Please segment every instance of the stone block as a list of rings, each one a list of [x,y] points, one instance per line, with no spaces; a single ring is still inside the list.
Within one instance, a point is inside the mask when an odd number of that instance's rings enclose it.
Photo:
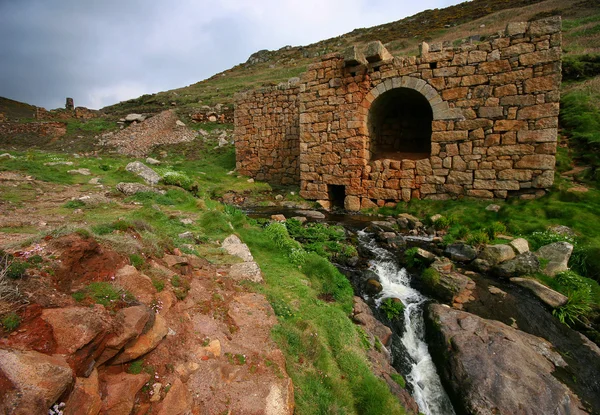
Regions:
[[[529,30],[529,35],[533,37],[547,35],[560,32],[561,28],[561,16],[553,16],[548,18],[534,21],[530,23]]]
[[[530,155],[525,155],[519,160],[515,163],[515,168],[527,169],[550,170],[554,169],[555,163],[555,157],[551,155],[543,155],[534,154]]]
[[[538,143],[557,142],[558,132],[556,128],[549,128],[551,129],[531,130],[518,131],[517,135],[519,143]]]
[[[392,59],[393,57],[387,50],[384,46],[380,41],[374,41],[369,43],[365,49],[364,53],[365,59],[370,63],[372,63]]]

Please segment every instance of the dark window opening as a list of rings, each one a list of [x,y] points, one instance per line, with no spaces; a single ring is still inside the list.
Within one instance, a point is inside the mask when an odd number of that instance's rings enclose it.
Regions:
[[[432,62],[429,64],[430,68],[431,69],[436,69],[437,67],[437,62]]]
[[[328,185],[328,190],[330,203],[332,208],[344,208],[345,194],[345,186],[341,185]]]
[[[413,160],[428,158],[431,152],[431,140],[433,113],[429,102],[422,94],[415,90],[407,88],[397,88],[386,92],[378,97],[373,103],[369,112],[368,124],[371,141],[370,146],[372,160],[383,159],[415,159]]]

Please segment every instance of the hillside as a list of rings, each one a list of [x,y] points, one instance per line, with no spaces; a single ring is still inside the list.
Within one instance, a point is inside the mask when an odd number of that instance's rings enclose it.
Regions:
[[[323,54],[342,51],[349,45],[363,45],[374,40],[381,40],[394,56],[416,55],[418,51],[418,44],[423,41],[434,42],[447,41],[457,45],[471,37],[477,39],[504,29],[508,22],[529,20],[552,15],[562,15],[564,22],[564,44],[566,54],[597,53],[600,49],[600,39],[595,28],[598,20],[590,17],[598,14],[598,2],[594,0],[571,1],[567,0],[549,0],[543,1],[529,0],[507,1],[476,0],[443,9],[429,10],[398,21],[370,28],[358,29],[344,35],[305,46],[287,46],[275,51],[258,51],[244,63],[214,75],[208,79],[185,87],[150,95],[146,95],[110,106],[103,109],[107,114],[123,115],[129,112],[155,112],[175,105],[182,114],[191,113],[204,105],[212,106],[218,103],[233,105],[233,95],[238,92],[266,85],[275,85],[303,73],[307,65]]]

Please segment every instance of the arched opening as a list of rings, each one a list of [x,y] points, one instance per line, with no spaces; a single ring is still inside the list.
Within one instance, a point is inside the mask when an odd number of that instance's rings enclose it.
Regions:
[[[416,160],[430,157],[431,149],[431,140],[433,112],[428,100],[418,91],[408,88],[396,88],[388,91],[379,96],[373,103],[369,111],[368,124],[371,141],[370,146],[372,160],[383,159],[411,159]]]

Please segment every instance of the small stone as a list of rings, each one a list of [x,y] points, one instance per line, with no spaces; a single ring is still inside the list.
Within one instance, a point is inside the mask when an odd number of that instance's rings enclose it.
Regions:
[[[195,222],[192,219],[188,218],[184,218],[180,220],[181,223],[185,225],[191,225]]]
[[[195,239],[194,235],[191,231],[187,231],[178,235],[179,238],[182,239]]]
[[[150,157],[149,157],[145,160],[147,164],[154,165],[158,165],[162,163],[160,161]]]
[[[186,124],[179,120],[177,120],[176,123],[177,126],[184,127],[186,126]]]
[[[528,241],[523,238],[518,238],[509,242],[509,244],[514,250],[516,254],[522,254],[529,251],[529,246]]]
[[[286,221],[286,217],[284,215],[280,214],[274,214],[276,215],[271,215],[271,220],[278,222],[284,222]]]
[[[68,173],[71,174],[75,175],[76,174],[88,176],[92,174],[91,173],[89,169],[85,168],[81,168],[79,169],[69,170]]]
[[[8,153],[2,153],[4,154],[0,154],[0,160],[7,159],[15,159],[15,157]]]
[[[159,175],[153,170],[139,161],[135,161],[137,162],[132,162],[127,165],[126,168],[127,171],[131,172],[145,180],[149,184],[154,185],[158,183],[161,179],[160,175]]]
[[[246,181],[249,183],[254,183],[254,179],[252,178],[251,178]]]
[[[529,289],[536,296],[546,304],[553,308],[557,308],[563,306],[568,301],[568,297],[560,293],[545,286],[539,282],[535,280],[526,278],[511,278],[510,281],[514,283]]]
[[[276,195],[275,198],[277,201],[283,200],[284,196],[282,195]]]
[[[506,292],[492,285],[490,285],[489,287],[488,285],[488,290],[491,294],[500,296],[504,297],[508,294]]]
[[[156,402],[160,401],[161,395],[160,397],[160,393],[162,386],[162,384],[158,382],[152,386],[152,391],[150,399],[150,402]]]
[[[487,211],[489,211],[498,212],[501,208],[502,207],[496,204],[490,204],[484,209]]]

